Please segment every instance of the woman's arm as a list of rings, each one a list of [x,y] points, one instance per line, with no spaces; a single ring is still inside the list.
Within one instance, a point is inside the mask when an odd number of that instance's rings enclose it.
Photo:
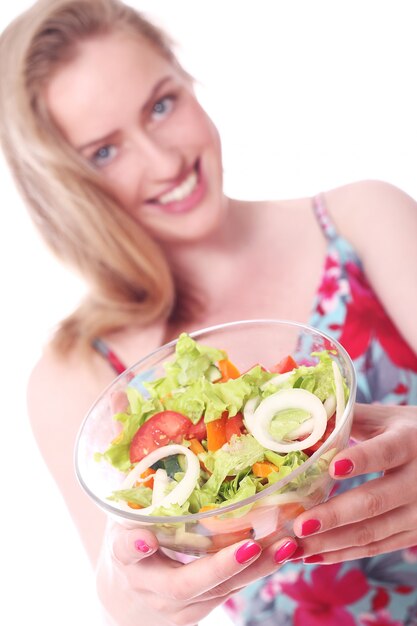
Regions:
[[[106,520],[106,516],[90,499],[80,487],[75,475],[73,456],[76,437],[84,416],[100,392],[112,380],[112,373],[109,367],[94,354],[91,365],[73,356],[59,357],[48,349],[34,368],[29,380],[27,396],[29,417],[35,438],[45,461],[63,496],[72,518],[76,525],[85,548],[93,565],[97,562]]]

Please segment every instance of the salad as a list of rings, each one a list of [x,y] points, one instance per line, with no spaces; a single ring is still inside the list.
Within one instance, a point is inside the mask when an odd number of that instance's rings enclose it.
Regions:
[[[289,355],[276,364],[256,364],[249,370],[241,373],[225,351],[202,345],[184,332],[178,339],[174,359],[164,364],[165,375],[157,380],[147,380],[143,375],[132,379],[124,390],[115,392],[112,398],[116,435],[105,452],[96,454],[96,459],[107,462],[125,475],[120,487],[107,497],[122,510],[149,516],[179,516],[220,509],[238,503],[266,489],[302,465],[328,438],[344,411],[348,395],[347,385],[331,352],[327,350],[312,354],[316,365],[299,364]],[[286,485],[285,491],[295,490],[306,477],[302,475]],[[328,466],[331,458],[325,458],[323,462]],[[317,464],[312,471],[318,473]]]

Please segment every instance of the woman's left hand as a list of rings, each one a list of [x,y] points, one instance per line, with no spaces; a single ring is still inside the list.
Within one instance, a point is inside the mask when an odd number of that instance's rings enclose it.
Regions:
[[[333,563],[376,555],[417,545],[417,407],[370,405],[356,404],[351,436],[359,443],[336,454],[330,465],[329,472],[337,481],[368,473],[384,471],[383,475],[332,498],[325,503],[314,507],[297,517],[294,523],[295,535],[303,539],[295,556],[301,557],[308,563]]]

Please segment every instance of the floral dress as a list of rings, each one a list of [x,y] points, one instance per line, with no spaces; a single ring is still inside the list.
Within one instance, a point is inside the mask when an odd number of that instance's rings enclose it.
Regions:
[[[224,606],[235,623],[244,626],[417,626],[417,547],[341,564],[323,565],[308,565],[289,562],[275,573],[249,586],[228,600]],[[316,296],[309,324],[335,337],[346,348],[355,364],[358,380],[357,401],[366,403],[417,404],[417,356],[407,344],[385,311],[368,282],[357,254],[350,244],[337,233],[326,210],[322,196],[317,196],[313,202],[313,207],[328,244],[324,270]],[[338,485],[337,493],[368,480],[371,476],[348,479]]]

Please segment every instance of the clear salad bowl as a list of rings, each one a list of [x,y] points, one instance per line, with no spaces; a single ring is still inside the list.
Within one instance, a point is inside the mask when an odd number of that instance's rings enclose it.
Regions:
[[[280,479],[245,499],[222,507],[184,515],[145,515],[138,509],[123,507],[109,498],[113,491],[120,489],[127,475],[102,459],[98,461],[96,457],[105,452],[115,437],[114,398],[129,387],[137,388],[146,396],[144,381],[153,381],[165,376],[164,364],[174,359],[177,340],[168,343],[142,359],[117,378],[103,392],[88,412],[80,428],[75,447],[75,469],[80,484],[97,505],[118,522],[128,528],[146,528],[155,534],[163,551],[174,558],[185,560],[189,557],[197,557],[216,552],[224,547],[244,539],[252,538],[265,547],[282,537],[293,534],[292,525],[294,518],[303,511],[326,500],[329,496],[334,482],[328,472],[328,466],[334,455],[348,445],[350,434],[356,390],[356,378],[352,361],[343,347],[336,341],[318,330],[299,323],[276,320],[246,320],[219,325],[191,333],[191,337],[203,345],[226,351],[229,357],[242,373],[259,364],[267,370],[287,355],[291,355],[299,365],[308,366],[316,365],[318,361],[316,354],[327,350],[337,365],[345,385],[345,401],[336,419],[336,426],[320,446],[300,465]]]

